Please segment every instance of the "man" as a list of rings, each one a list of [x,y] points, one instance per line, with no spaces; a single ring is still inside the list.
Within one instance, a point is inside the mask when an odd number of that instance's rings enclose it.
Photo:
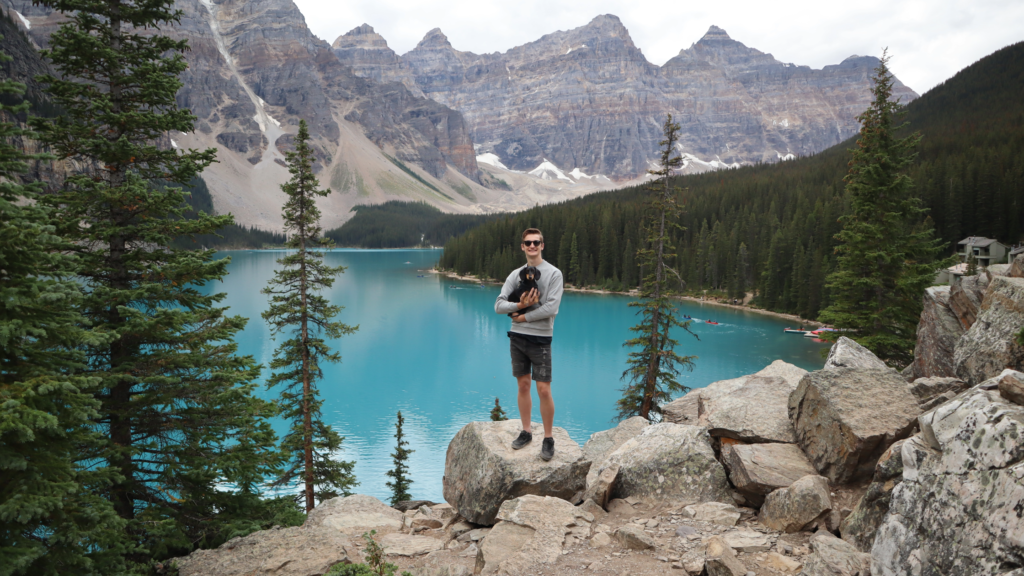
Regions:
[[[518,450],[532,441],[531,422],[532,401],[531,396],[531,375],[536,382],[544,431],[544,438],[540,455],[546,462],[554,456],[554,440],[552,435],[554,404],[550,389],[551,379],[551,346],[554,320],[557,315],[563,290],[562,272],[542,258],[543,238],[541,231],[533,227],[523,231],[521,248],[527,257],[527,266],[535,266],[540,273],[536,288],[521,296],[519,303],[509,302],[508,298],[517,287],[522,266],[513,271],[507,278],[495,303],[495,312],[501,314],[513,314],[513,321],[509,336],[513,375],[518,381],[518,404],[522,426],[522,431],[512,444],[512,448]]]

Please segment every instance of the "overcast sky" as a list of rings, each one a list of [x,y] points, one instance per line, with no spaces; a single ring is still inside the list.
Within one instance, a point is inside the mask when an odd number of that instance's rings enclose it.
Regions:
[[[365,22],[374,27],[400,55],[412,49],[429,30],[439,26],[456,49],[478,53],[501,52],[553,32],[583,26],[599,13],[618,15],[649,62],[660,65],[699,39],[712,24],[725,29],[733,39],[774,56],[777,60],[818,68],[839,62],[851,55],[880,55],[883,47],[888,46],[893,57],[891,68],[899,79],[921,94],[966,66],[1004,46],[1024,40],[1024,0],[916,0],[794,1],[736,0],[724,2],[675,2],[664,0],[522,0],[501,2],[454,0],[295,0],[313,33],[328,42]]]

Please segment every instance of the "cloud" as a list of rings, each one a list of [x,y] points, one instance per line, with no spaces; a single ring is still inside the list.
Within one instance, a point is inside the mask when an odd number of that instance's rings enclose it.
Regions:
[[[412,49],[431,28],[441,28],[456,49],[478,53],[501,52],[556,31],[582,26],[601,13],[619,16],[634,41],[652,63],[661,64],[702,37],[711,24],[725,29],[733,39],[775,56],[778,60],[818,68],[839,62],[853,54],[878,56],[886,46],[893,57],[891,68],[902,81],[921,94],[987,54],[1024,39],[1024,2],[1013,0],[866,0],[851,2],[734,0],[726,4],[705,2],[700,4],[645,0],[596,0],[584,3],[555,0],[526,0],[503,2],[453,0],[423,3],[404,0],[351,0],[344,2],[321,0],[295,0],[314,34],[328,41],[366,22],[375,28],[400,55]]]

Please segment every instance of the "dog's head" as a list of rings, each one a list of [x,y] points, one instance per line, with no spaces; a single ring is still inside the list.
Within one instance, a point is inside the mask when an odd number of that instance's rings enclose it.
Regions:
[[[520,271],[519,277],[522,282],[528,282],[532,281],[534,282],[540,278],[541,274],[537,268],[533,266],[527,266]]]

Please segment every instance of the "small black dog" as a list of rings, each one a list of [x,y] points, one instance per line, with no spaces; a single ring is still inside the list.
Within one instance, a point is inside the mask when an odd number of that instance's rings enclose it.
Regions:
[[[522,296],[528,293],[532,290],[538,288],[537,281],[540,278],[541,274],[537,268],[532,266],[527,266],[520,271],[519,276],[520,281],[516,289],[512,292],[508,298],[508,302],[520,302]],[[511,318],[515,314],[523,314],[525,310],[520,310],[516,312],[507,314]]]

